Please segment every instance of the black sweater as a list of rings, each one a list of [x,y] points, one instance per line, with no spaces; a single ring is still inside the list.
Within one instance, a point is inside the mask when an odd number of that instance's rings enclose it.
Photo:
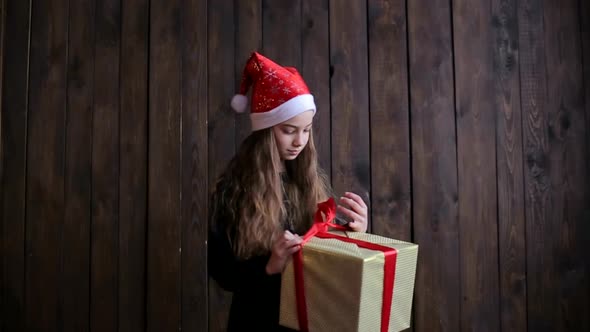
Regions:
[[[265,269],[271,253],[258,256],[245,260],[238,259],[235,255],[231,244],[235,242],[235,231],[227,227],[234,224],[226,208],[224,197],[223,182],[218,185],[217,195],[212,196],[210,228],[208,246],[208,267],[209,275],[224,289],[233,293],[227,331],[291,331],[278,325],[280,301],[281,274],[267,275]]]

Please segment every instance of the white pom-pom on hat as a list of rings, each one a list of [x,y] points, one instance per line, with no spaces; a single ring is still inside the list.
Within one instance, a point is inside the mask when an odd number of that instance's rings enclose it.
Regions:
[[[230,104],[231,104],[232,109],[238,113],[244,113],[247,107],[248,99],[245,95],[240,94],[237,94],[233,96],[233,97]]]

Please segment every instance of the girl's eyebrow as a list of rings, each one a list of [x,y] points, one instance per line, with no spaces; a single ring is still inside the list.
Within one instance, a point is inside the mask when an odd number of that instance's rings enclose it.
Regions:
[[[284,126],[292,127],[293,128],[297,129],[298,127],[294,125],[288,124],[284,124]],[[309,125],[304,126],[305,128],[310,127],[313,123],[314,122],[307,124]]]

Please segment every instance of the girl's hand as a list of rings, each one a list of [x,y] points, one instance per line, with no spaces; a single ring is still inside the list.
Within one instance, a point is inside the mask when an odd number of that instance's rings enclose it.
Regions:
[[[285,266],[292,254],[300,250],[300,245],[302,241],[301,237],[286,230],[283,235],[276,239],[274,244],[272,248],[271,256],[266,266],[266,273],[270,275],[280,273],[284,270]]]
[[[343,204],[337,206],[338,211],[347,216],[351,221],[347,224],[353,231],[362,232],[366,232],[368,225],[368,208],[360,196],[354,193],[346,192],[344,196],[340,198],[340,204]]]

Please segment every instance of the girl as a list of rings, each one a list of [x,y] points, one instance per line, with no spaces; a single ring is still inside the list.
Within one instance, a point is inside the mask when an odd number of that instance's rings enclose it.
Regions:
[[[278,325],[280,298],[280,275],[291,255],[300,249],[301,237],[311,225],[317,204],[330,197],[330,190],[325,176],[319,167],[311,129],[316,109],[313,99],[305,83],[295,68],[281,66],[257,53],[253,53],[245,67],[239,95],[233,96],[232,107],[240,113],[246,109],[247,99],[245,94],[252,85],[251,115],[252,132],[246,139],[219,179],[211,199],[208,251],[209,273],[225,290],[233,292],[233,296],[227,331],[276,331],[287,330]],[[338,211],[352,220],[347,224],[352,230],[364,232],[367,228],[367,207],[361,198],[353,193],[347,193],[340,200]]]

